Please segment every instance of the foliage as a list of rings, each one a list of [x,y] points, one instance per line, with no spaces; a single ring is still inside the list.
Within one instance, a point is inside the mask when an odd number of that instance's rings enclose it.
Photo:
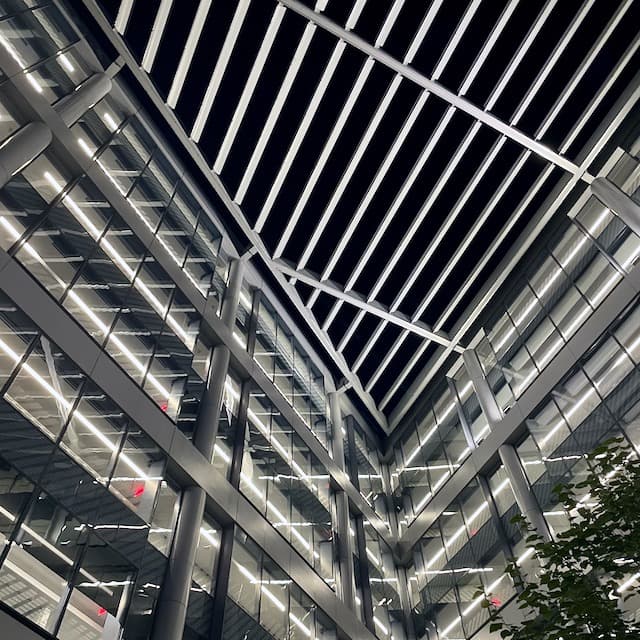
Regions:
[[[640,622],[635,622],[635,615],[623,612],[622,603],[640,592],[635,581],[621,594],[618,590],[621,584],[640,571],[640,462],[631,450],[617,439],[606,442],[587,456],[590,470],[583,481],[576,483],[559,484],[553,491],[569,515],[569,527],[557,535],[554,541],[546,542],[536,534],[521,515],[513,519],[522,527],[528,545],[533,547],[540,568],[535,579],[526,580],[515,560],[511,561],[505,571],[512,579],[518,591],[517,601],[527,620],[519,625],[507,624],[486,595],[482,605],[491,611],[490,632],[500,631],[501,638],[516,640],[590,640],[596,638],[640,638]]]

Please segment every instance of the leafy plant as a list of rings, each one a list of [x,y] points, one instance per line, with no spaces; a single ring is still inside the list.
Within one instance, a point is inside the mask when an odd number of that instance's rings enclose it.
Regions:
[[[535,533],[521,515],[513,519],[522,529],[527,543],[533,550],[539,564],[538,575],[527,579],[514,559],[504,570],[512,579],[518,591],[517,601],[526,618],[522,624],[507,624],[488,594],[481,604],[491,611],[490,632],[499,631],[502,638],[514,640],[578,640],[640,638],[640,623],[633,612],[625,611],[623,605],[628,599],[640,593],[636,581],[629,579],[640,572],[640,462],[633,451],[619,439],[608,441],[594,450],[587,458],[590,470],[583,481],[557,485],[553,491],[569,516],[569,527],[547,543]]]

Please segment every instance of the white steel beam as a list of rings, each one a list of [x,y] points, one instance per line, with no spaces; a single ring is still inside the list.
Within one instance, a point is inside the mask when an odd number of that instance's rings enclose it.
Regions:
[[[364,63],[332,129],[323,146],[322,150],[295,206],[288,218],[287,224],[280,237],[274,252],[274,258],[278,258],[283,252],[313,192],[330,156],[334,150],[336,144],[352,112],[368,78],[375,64],[371,58],[367,58]]]
[[[308,22],[300,40],[279,90],[248,163],[233,200],[239,204],[242,203],[273,131],[282,111],[282,110],[316,30],[317,26]]]
[[[412,110],[395,139],[383,162],[366,192],[357,209],[322,273],[321,278],[325,279],[329,277],[362,219],[370,203],[378,189],[420,113],[429,95],[428,91],[423,91],[418,98]],[[504,10],[476,58],[461,87],[460,92],[463,95],[468,91],[518,4],[519,0],[512,0]],[[317,299],[319,293],[315,290],[306,305],[311,308]],[[405,57],[405,62],[411,62],[410,58]],[[299,267],[305,266],[300,263]]]
[[[116,35],[106,21],[95,0],[87,0],[89,10],[137,80],[148,95],[168,125],[189,154],[236,221],[267,265],[278,283],[288,295],[294,305],[333,361],[379,425],[385,432],[389,429],[386,417],[379,410],[371,395],[365,391],[359,379],[350,369],[344,358],[335,349],[328,335],[322,330],[312,313],[306,308],[297,291],[283,274],[272,265],[271,256],[258,234],[254,232],[241,209],[231,197],[217,175],[212,172],[197,145],[186,133],[174,113],[166,105],[149,77],[138,65],[128,48],[120,37]]]
[[[539,177],[524,197],[495,240],[490,246],[460,289],[451,301],[435,325],[436,328],[441,328],[450,316],[520,217],[530,202],[552,173],[552,167],[548,166]],[[419,306],[412,319],[418,319],[428,304],[445,282],[446,278],[459,260],[483,222],[530,155],[530,152],[524,152],[514,167],[463,241]],[[562,149],[567,148],[587,123],[590,117],[640,46],[640,37],[633,42],[584,112],[572,131],[562,144]],[[585,63],[594,59],[596,51],[600,51],[613,31],[613,24],[617,25],[631,4],[626,2],[618,11],[593,47],[583,64],[578,68],[568,86],[568,91],[573,91],[586,70]],[[549,115],[543,122],[536,135],[541,137],[546,132],[560,111],[554,106]],[[530,232],[525,240],[527,249],[544,227],[541,223]],[[600,144],[596,144],[590,155],[591,159],[581,164],[587,168],[610,134]],[[555,212],[567,192],[563,190],[549,208],[551,213]],[[402,383],[409,371],[405,369],[396,382],[396,387]],[[384,408],[390,398],[389,393],[380,401],[380,409]],[[618,126],[619,117],[611,122],[609,132]],[[507,266],[508,272],[515,267],[516,262],[512,261]],[[566,187],[573,186],[573,181]]]
[[[542,158],[584,181],[590,183],[593,178],[589,173],[580,173],[579,167],[575,163],[506,123],[490,113],[472,103],[462,96],[458,95],[409,66],[399,61],[383,50],[376,48],[352,32],[347,31],[323,15],[318,14],[296,0],[279,0],[287,7],[356,48],[435,95],[478,121],[511,139],[518,144],[534,152]]]
[[[298,201],[274,252],[274,258],[279,257],[283,252],[332,152],[374,66],[372,58],[367,58],[331,132]],[[375,116],[372,119],[365,135],[369,140],[373,137],[379,123],[392,99],[400,85],[401,77],[395,76],[381,103],[385,107],[380,112],[380,104]],[[334,208],[340,196],[336,199],[335,193],[323,214],[307,247],[313,246],[331,216],[331,203],[335,201]],[[359,160],[354,162],[352,157],[352,162],[344,174],[336,190],[344,189],[355,169]],[[390,31],[392,25],[387,18],[381,30]],[[304,267],[308,258],[306,250],[302,255],[300,268]],[[396,0],[389,13],[395,16],[399,12],[394,12],[394,7],[400,3]],[[359,147],[361,157],[367,147],[361,143]],[[382,46],[386,41],[379,36],[376,41]],[[358,155],[358,149],[354,156]]]
[[[134,0],[121,0],[121,1],[115,21],[114,26],[117,32],[121,35],[125,33],[132,10],[134,4]]]
[[[346,47],[344,40],[339,40],[335,46],[329,60],[323,72],[287,152],[260,212],[254,228],[259,234],[262,229],[269,215],[284,182],[301,146],[329,84]],[[356,2],[347,20],[350,26],[356,24],[364,7],[364,3]],[[313,15],[321,15],[315,13],[312,9]],[[344,29],[345,33],[350,32]]]
[[[443,240],[448,230],[460,213],[464,205],[493,161],[507,138],[502,137],[485,159],[442,225],[415,266],[390,307],[392,311],[397,309],[409,292],[416,281]],[[564,51],[591,8],[594,0],[587,0],[568,28],[548,59],[510,121],[514,125],[518,123],[563,51]],[[515,69],[514,61],[521,61],[524,55],[523,48],[531,45],[534,38],[531,34],[537,34],[549,16],[551,2],[549,2],[530,30],[530,37],[526,38],[522,48],[517,51],[507,70]],[[466,249],[489,216],[498,200],[494,196],[490,202],[491,206],[485,207],[482,215],[475,221],[471,231],[467,234],[463,243]],[[489,96],[488,104],[494,106],[507,85],[503,77]],[[411,318],[416,320],[423,314],[435,293],[424,298]],[[397,351],[408,334],[403,333],[398,338],[390,351]],[[380,373],[380,367],[364,388],[371,389]],[[392,258],[389,271],[380,275],[386,280],[394,265],[395,253]],[[523,162],[519,162],[512,168],[510,173],[521,169]],[[371,351],[376,340],[370,340],[365,348]],[[449,262],[447,276],[452,269],[457,260]],[[410,239],[416,230],[412,226],[408,233]],[[531,152],[525,152],[521,156],[527,155]],[[439,279],[445,280],[440,273]]]
[[[574,127],[562,144],[561,149],[567,149],[584,128],[592,115],[611,88],[640,46],[640,35],[635,40],[623,55],[618,64],[597,93],[576,123]],[[497,248],[499,244],[525,209],[522,202],[503,229],[500,236],[489,248],[486,254],[474,269],[464,286],[454,298],[440,320],[438,322],[442,325],[448,318],[457,304],[477,277]],[[546,118],[535,136],[543,136],[551,125],[559,112],[553,108],[551,113],[552,117]],[[431,298],[444,283],[444,277],[433,284],[435,292],[429,292],[425,300],[428,305],[427,298]],[[452,258],[452,262],[458,262],[463,252],[458,250]],[[537,180],[546,180],[551,173],[551,167]],[[465,250],[470,242],[466,238],[459,249]],[[451,271],[454,265],[446,265],[443,274]],[[584,69],[578,69],[581,77],[584,73]],[[577,83],[570,82],[570,87],[575,87]],[[419,307],[426,307],[423,301]],[[518,166],[519,162],[514,166],[514,170]]]
[[[238,131],[243,120],[261,74],[269,55],[285,14],[286,10],[282,5],[278,4],[275,9],[246,83],[227,130],[212,169],[217,173],[221,173]]]
[[[507,279],[526,251],[564,199],[578,181],[575,176],[567,181],[563,188],[557,189],[553,200],[543,213],[541,210],[530,233],[520,235],[523,241],[511,251],[504,265],[494,272],[494,278],[488,288],[484,291],[480,300],[474,300],[469,313],[457,329],[452,340],[461,339],[475,321],[491,299]],[[589,143],[590,151],[586,152],[580,165],[587,170],[623,120],[640,100],[640,71],[635,76],[624,95],[610,111],[607,120],[592,137]],[[397,426],[411,406],[452,352],[450,348],[446,348],[430,362],[416,378],[416,382],[406,393],[394,409],[390,417],[390,428]],[[600,102],[611,80],[611,75],[593,101]],[[627,51],[637,50],[638,45],[636,41]],[[615,76],[622,71],[616,68]],[[436,326],[441,326],[440,320]],[[625,54],[624,59],[630,57]]]
[[[369,302],[354,292],[348,292],[329,281],[320,281],[317,276],[305,270],[299,271],[280,260],[273,260],[272,265],[285,275],[296,279],[310,286],[319,288],[323,292],[340,299],[351,305],[361,309],[366,313],[382,318],[415,334],[438,343],[460,353],[464,351],[464,347],[452,343],[448,337],[443,332],[433,332],[429,327],[422,323],[411,323],[405,315],[398,312],[390,312],[381,305]]]
[[[152,29],[143,57],[142,66],[145,71],[151,72],[157,53],[161,41],[165,30],[171,9],[173,4],[173,0],[162,0],[159,7],[153,24]]]
[[[191,65],[205,23],[213,0],[200,0],[190,31],[168,94],[167,101],[168,106],[173,109],[176,105],[181,93],[186,77]]]
[[[237,7],[212,74],[193,126],[190,136],[195,142],[199,141],[207,121],[215,100],[221,83],[228,66],[229,61],[238,36],[244,22],[251,0],[239,0]]]
[[[322,74],[294,137],[290,144],[286,155],[279,168],[278,172],[260,212],[254,228],[257,233],[261,232],[291,167],[306,135],[341,58],[346,48],[346,43],[340,40],[335,46],[331,56]]]
[[[358,145],[351,160],[321,217],[320,221],[305,248],[302,255],[297,268],[301,269],[305,267],[323,232],[326,228],[331,217],[350,180],[355,172],[366,150],[400,85],[403,78],[399,75],[395,75]],[[430,7],[421,25],[409,48],[405,60],[411,62],[415,54],[410,52],[417,52],[440,7],[443,2],[435,2]],[[441,57],[447,62],[454,48],[449,45]],[[475,8],[481,0],[475,0],[465,14],[475,12]],[[379,36],[376,40],[376,46],[383,46],[386,41]],[[395,4],[389,13],[394,13]]]

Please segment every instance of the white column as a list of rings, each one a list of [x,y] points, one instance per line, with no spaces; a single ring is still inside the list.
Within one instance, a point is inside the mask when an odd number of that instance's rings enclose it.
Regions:
[[[30,122],[17,131],[0,146],[0,188],[4,186],[11,178],[43,152],[52,141],[52,133],[46,125],[40,122]]]

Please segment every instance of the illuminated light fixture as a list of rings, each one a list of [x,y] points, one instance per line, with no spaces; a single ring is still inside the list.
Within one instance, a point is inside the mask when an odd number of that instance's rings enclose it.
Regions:
[[[23,362],[20,371],[27,374],[43,388],[63,407],[66,412],[70,414],[73,404],[66,399],[63,395],[59,393],[37,372],[27,362]],[[108,439],[105,435],[77,409],[73,413],[73,419],[78,421],[96,436],[108,449],[114,453],[118,451],[119,447]],[[151,479],[123,450],[118,457],[142,480],[147,481]],[[21,361],[21,357],[2,340],[0,338],[0,348],[17,366]],[[6,397],[11,400],[12,404],[20,406],[16,401],[7,394]]]
[[[108,335],[110,329],[85,302],[78,295],[75,291],[71,290],[68,293],[68,297],[74,301],[90,319],[103,335]],[[127,358],[138,371],[143,374],[146,372],[147,368],[124,344],[116,335],[112,334],[109,339]],[[26,251],[38,262],[49,271],[50,275],[57,280],[61,287],[66,288],[67,284],[52,271],[46,262],[32,246],[29,242],[25,242],[22,248]],[[153,374],[148,373],[147,380],[162,394],[166,397],[169,397],[170,393],[157,379]],[[0,216],[0,223],[17,241],[22,235],[4,217]]]
[[[118,127],[118,126],[113,117],[107,112],[106,111],[103,115],[105,121],[111,130],[113,132],[117,131]],[[80,139],[78,143],[81,143]]]
[[[58,58],[61,64],[67,71],[71,73],[75,72],[75,68],[72,64],[67,56],[63,53],[59,53]]]

